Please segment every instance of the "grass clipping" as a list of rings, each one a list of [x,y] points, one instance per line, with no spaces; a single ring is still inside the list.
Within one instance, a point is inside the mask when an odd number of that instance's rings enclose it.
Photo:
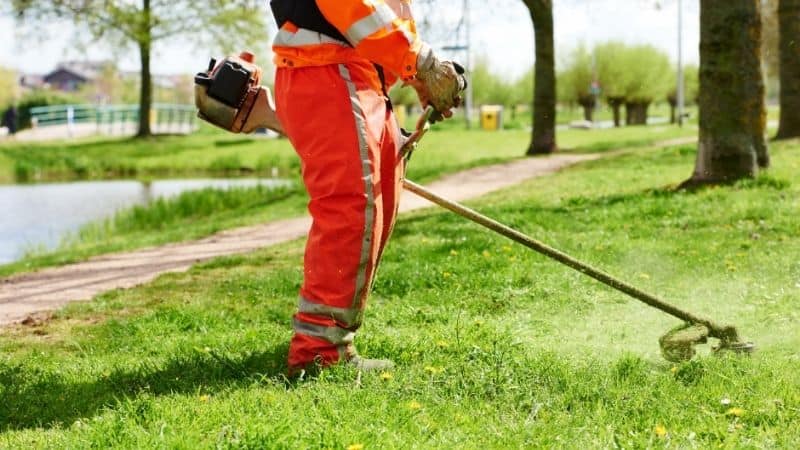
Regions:
[[[673,329],[660,338],[659,342],[662,354],[665,359],[671,362],[681,362],[690,360],[695,354],[694,345],[699,344],[706,343],[709,334],[709,330],[705,325],[687,323]]]

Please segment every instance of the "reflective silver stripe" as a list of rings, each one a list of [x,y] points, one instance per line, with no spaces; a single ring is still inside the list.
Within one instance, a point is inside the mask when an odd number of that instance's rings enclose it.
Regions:
[[[360,308],[356,307],[350,308],[340,308],[312,302],[301,296],[299,300],[298,309],[300,313],[312,314],[331,318],[343,324],[349,328],[360,325],[363,312]]]
[[[360,307],[359,301],[366,289],[367,267],[372,245],[372,237],[374,225],[374,216],[375,205],[372,181],[372,165],[369,158],[369,150],[367,138],[367,127],[365,115],[358,98],[356,88],[349,71],[344,64],[339,64],[340,74],[346,83],[350,97],[352,110],[355,118],[363,175],[364,187],[367,198],[365,210],[365,220],[361,254],[355,287],[355,294],[352,303],[353,307]]]
[[[365,38],[384,28],[390,28],[393,22],[398,17],[386,3],[382,3],[375,6],[376,10],[369,15],[359,20],[350,26],[345,35],[350,43],[355,47]]]
[[[330,37],[324,34],[306,29],[301,28],[293,33],[285,29],[279,30],[273,42],[273,45],[283,47],[298,47],[323,44],[337,44],[346,47],[350,46],[346,43]]]
[[[308,336],[320,338],[338,346],[352,343],[355,335],[354,332],[336,326],[330,327],[303,322],[295,318],[293,322],[295,332]]]

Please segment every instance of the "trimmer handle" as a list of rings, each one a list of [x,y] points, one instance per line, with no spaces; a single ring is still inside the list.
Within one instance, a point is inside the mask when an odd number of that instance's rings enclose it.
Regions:
[[[406,136],[400,151],[401,158],[409,159],[421,139],[430,128],[431,118],[437,113],[433,106],[429,105],[420,116],[417,121],[415,130]]]

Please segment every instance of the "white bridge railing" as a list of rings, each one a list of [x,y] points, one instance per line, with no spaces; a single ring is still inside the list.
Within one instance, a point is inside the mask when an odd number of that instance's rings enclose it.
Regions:
[[[139,117],[139,105],[55,105],[54,106],[36,107],[30,109],[31,121],[34,129],[52,132],[63,131],[68,137],[94,134],[122,135],[135,133],[138,127]],[[154,133],[187,134],[195,131],[197,127],[195,105],[167,104],[155,103],[152,107],[150,114],[150,121],[151,129]]]

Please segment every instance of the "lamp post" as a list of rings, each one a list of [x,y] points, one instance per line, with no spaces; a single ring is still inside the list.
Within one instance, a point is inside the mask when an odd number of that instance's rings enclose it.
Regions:
[[[683,53],[682,48],[683,40],[682,36],[683,32],[683,13],[682,0],[677,0],[678,12],[678,33],[677,82],[677,107],[678,113],[677,122],[679,126],[683,127],[685,103],[683,67]]]

